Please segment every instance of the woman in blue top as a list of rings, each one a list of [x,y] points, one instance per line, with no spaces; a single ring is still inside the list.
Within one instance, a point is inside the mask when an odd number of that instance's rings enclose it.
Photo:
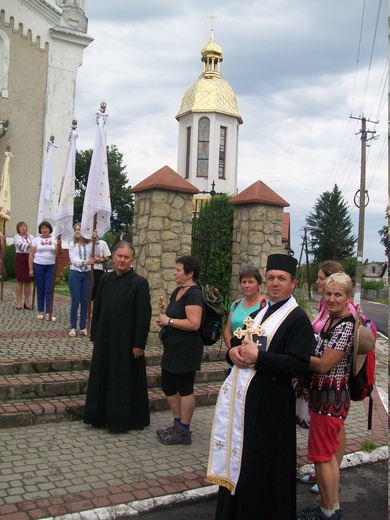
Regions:
[[[249,315],[265,306],[267,302],[265,298],[260,291],[262,283],[262,278],[258,268],[254,267],[245,267],[240,271],[239,280],[243,296],[241,299],[236,300],[231,304],[230,311],[223,334],[224,340],[227,347],[230,348],[230,341],[233,336],[233,332],[239,327],[244,327],[244,321]]]

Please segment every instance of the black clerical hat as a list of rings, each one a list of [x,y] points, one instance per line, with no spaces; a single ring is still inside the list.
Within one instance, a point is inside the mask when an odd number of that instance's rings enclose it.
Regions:
[[[286,254],[273,254],[269,256],[267,262],[266,271],[273,270],[281,270],[289,273],[295,277],[297,264],[299,262],[295,258]]]

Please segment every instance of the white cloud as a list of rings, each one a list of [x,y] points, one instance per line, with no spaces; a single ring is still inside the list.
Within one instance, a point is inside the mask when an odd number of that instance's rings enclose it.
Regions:
[[[371,199],[366,212],[364,259],[384,260],[384,252],[377,232],[385,223],[384,214],[387,200],[387,11],[381,0],[365,3],[361,0],[325,0],[292,2],[288,0],[207,1],[203,0],[145,0],[141,2],[107,2],[103,0],[86,0],[86,14],[89,19],[88,33],[95,39],[84,52],[84,62],[78,73],[76,100],[80,149],[92,148],[95,134],[95,113],[104,98],[109,116],[108,143],[117,145],[124,158],[130,184],[134,185],[166,164],[176,170],[178,127],[175,117],[185,90],[203,71],[199,52],[210,36],[209,12],[214,11],[214,37],[224,50],[221,72],[235,92],[243,122],[240,128],[238,186],[240,191],[260,179],[290,203],[292,226],[292,248],[299,254],[305,219],[318,197],[337,183],[350,207],[357,235],[358,211],[352,200],[360,182],[360,121],[350,119],[350,115],[380,120],[378,126],[368,122],[367,128],[380,134],[378,140],[372,142],[367,155],[367,185]]]

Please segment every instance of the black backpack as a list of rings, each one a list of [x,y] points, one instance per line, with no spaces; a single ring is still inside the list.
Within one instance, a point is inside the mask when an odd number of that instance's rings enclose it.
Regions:
[[[200,285],[205,304],[205,308],[202,320],[202,324],[200,329],[200,333],[204,346],[212,346],[221,338],[222,326],[222,320],[223,316],[226,312],[223,303],[222,297],[217,288],[207,285],[201,287]]]

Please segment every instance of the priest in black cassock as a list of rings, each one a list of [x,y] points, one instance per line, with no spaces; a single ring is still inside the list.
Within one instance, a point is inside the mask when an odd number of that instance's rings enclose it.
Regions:
[[[258,312],[249,328],[254,334],[253,341],[248,333],[242,341],[233,341],[227,355],[235,366],[222,386],[216,407],[211,437],[209,461],[206,480],[220,485],[215,520],[246,520],[257,519],[278,520],[296,520],[296,448],[295,397],[292,378],[302,379],[307,373],[313,336],[313,332],[309,318],[299,306],[292,294],[296,284],[295,276],[297,261],[293,257],[282,254],[273,254],[268,257],[265,281],[270,304]]]
[[[134,246],[128,242],[122,240],[113,249],[114,270],[102,276],[94,302],[91,329],[91,340],[94,344],[84,415],[84,422],[93,426],[105,428],[112,432],[119,433],[134,429],[141,430],[150,424],[150,417],[147,387],[145,357],[145,349],[151,321],[151,307],[148,281],[134,272],[132,266],[134,255]]]

